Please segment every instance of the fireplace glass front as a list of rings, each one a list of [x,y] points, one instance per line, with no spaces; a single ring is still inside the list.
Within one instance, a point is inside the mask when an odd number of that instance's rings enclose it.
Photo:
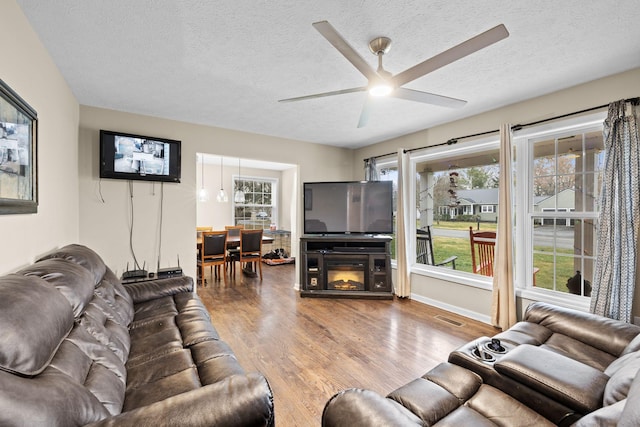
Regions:
[[[361,291],[365,290],[365,273],[367,265],[367,260],[341,259],[327,261],[327,289],[331,290],[352,291]]]

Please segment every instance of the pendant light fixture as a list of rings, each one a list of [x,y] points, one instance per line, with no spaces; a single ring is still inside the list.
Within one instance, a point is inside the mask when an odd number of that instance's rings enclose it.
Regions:
[[[198,192],[197,198],[199,202],[207,202],[209,199],[209,194],[207,190],[205,189],[204,184],[204,154],[200,154],[201,164],[201,187],[199,191]]]
[[[228,197],[223,187],[223,158],[221,155],[220,160],[220,186],[221,186],[220,190],[217,195],[216,200],[221,203],[228,202]]]
[[[245,201],[245,194],[242,189],[240,167],[240,158],[238,158],[238,179],[237,181],[238,185],[238,189],[235,193],[234,200],[237,203],[244,203]]]

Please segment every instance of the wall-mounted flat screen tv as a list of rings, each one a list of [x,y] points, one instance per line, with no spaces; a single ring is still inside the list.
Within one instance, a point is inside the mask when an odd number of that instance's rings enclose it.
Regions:
[[[117,179],[173,182],[180,183],[181,173],[181,141],[162,138],[130,134],[105,130],[100,130],[100,177]]]
[[[356,182],[316,182],[304,183],[304,234],[349,234],[353,233],[368,234],[393,234],[393,189],[391,181],[361,181]]]

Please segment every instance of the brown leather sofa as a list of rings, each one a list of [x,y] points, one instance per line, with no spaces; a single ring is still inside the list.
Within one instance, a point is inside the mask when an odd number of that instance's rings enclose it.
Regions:
[[[439,365],[423,376],[392,392],[385,398],[371,391],[352,389],[338,393],[327,402],[323,414],[323,426],[459,426],[464,425],[539,426],[552,425],[571,426],[640,426],[640,327],[594,315],[535,302],[527,308],[523,321],[490,339],[483,337],[468,343],[450,354],[448,362]]]
[[[69,245],[48,255],[17,273],[0,276],[0,426],[65,426],[274,426],[274,411],[272,393],[267,380],[259,373],[244,373],[231,350],[219,337],[203,304],[193,292],[193,280],[187,276],[123,285],[95,252],[84,246]]]

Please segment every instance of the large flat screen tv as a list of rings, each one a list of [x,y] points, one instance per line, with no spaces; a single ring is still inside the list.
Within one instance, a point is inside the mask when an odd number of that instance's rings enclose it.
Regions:
[[[179,183],[181,176],[181,141],[162,138],[130,134],[105,130],[100,130],[100,178],[172,182]]]
[[[368,234],[393,234],[393,190],[391,181],[364,181],[360,182],[316,182],[304,183],[304,234],[349,234],[353,233]]]

